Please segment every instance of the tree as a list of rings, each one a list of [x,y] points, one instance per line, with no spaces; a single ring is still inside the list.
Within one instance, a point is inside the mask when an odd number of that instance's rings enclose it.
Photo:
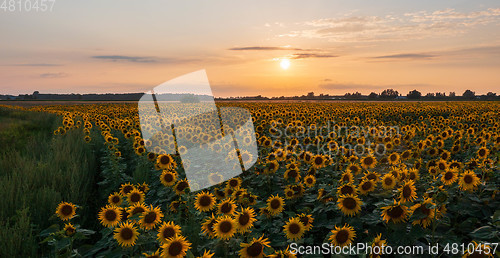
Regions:
[[[453,97],[452,98],[456,97],[456,93],[454,92],[450,92],[449,95],[449,97]]]
[[[374,99],[378,97],[378,94],[374,92],[370,93],[368,97],[371,99]]]
[[[399,95],[398,91],[396,91],[392,89],[387,89],[383,91],[380,95],[381,98],[395,98],[399,96]]]
[[[415,89],[416,90],[411,91],[407,94],[407,98],[410,99],[418,99],[423,95],[420,92]]]
[[[463,94],[462,96],[468,99],[471,99],[475,98],[475,92],[474,92],[470,90],[466,90]]]

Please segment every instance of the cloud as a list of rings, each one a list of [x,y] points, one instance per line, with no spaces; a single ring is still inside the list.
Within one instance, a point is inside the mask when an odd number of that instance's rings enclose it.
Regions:
[[[128,62],[141,63],[154,63],[158,61],[158,60],[152,57],[134,56],[113,55],[101,55],[99,56],[93,56],[91,57],[95,59],[108,60],[115,62],[124,61]]]
[[[485,10],[474,12],[460,12],[453,9],[438,10],[433,12],[425,11],[416,12],[399,15],[371,16],[352,16],[348,17],[320,19],[302,22],[298,24],[299,29],[278,36],[285,37],[322,38],[338,42],[368,42],[391,41],[402,41],[432,37],[438,37],[454,35],[465,33],[472,30],[476,25],[497,24],[500,22],[500,8],[490,8]]]
[[[284,50],[303,51],[307,50],[305,49],[298,48],[284,47],[272,47],[254,46],[251,46],[247,47],[238,47],[230,48],[227,50],[240,51],[254,50],[261,51],[267,51]]]
[[[436,57],[436,55],[425,54],[411,53],[404,53],[400,54],[389,55],[379,56],[373,57],[371,58],[378,59],[429,59],[433,57]]]
[[[43,78],[60,78],[67,77],[68,75],[68,74],[61,72],[57,72],[59,73],[44,73],[40,74],[40,77]]]
[[[294,59],[298,59],[315,58],[330,58],[337,57],[339,56],[327,54],[323,54],[307,53],[296,53],[298,54],[294,54],[289,58]]]

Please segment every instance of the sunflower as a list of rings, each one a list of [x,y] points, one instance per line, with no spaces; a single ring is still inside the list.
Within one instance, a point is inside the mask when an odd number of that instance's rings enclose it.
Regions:
[[[253,223],[256,221],[255,217],[256,217],[254,209],[250,208],[244,208],[243,210],[235,215],[235,219],[237,227],[237,230],[242,233],[246,232],[247,231],[251,228],[253,227]]]
[[[396,152],[394,152],[389,155],[388,160],[390,164],[394,165],[398,163],[399,163],[400,159],[400,155]]]
[[[377,258],[381,257],[383,247],[386,246],[387,246],[386,241],[381,239],[382,234],[378,234],[374,239],[371,246],[372,246],[372,250],[374,250],[370,256],[372,258]],[[374,248],[377,247],[379,248]]]
[[[127,196],[127,200],[130,205],[132,205],[136,203],[143,203],[145,198],[145,194],[137,189],[133,189]]]
[[[355,195],[357,194],[357,189],[353,184],[349,183],[348,184],[340,185],[337,189],[337,194],[338,196],[350,194]]]
[[[326,164],[326,160],[324,156],[322,155],[316,155],[312,157],[311,161],[310,161],[312,166],[317,169],[324,167]]]
[[[408,178],[409,180],[418,181],[420,177],[419,174],[418,170],[414,168],[412,168],[408,170]]]
[[[134,222],[125,222],[115,229],[114,237],[122,247],[134,246],[139,234],[137,230],[134,226]]]
[[[56,209],[55,215],[56,213],[61,220],[65,221],[69,220],[75,216],[76,212],[76,206],[73,204],[69,202],[61,202]]]
[[[309,175],[304,178],[304,184],[308,187],[313,187],[316,182],[316,180],[315,176],[311,175]]]
[[[121,212],[122,212],[118,207],[109,205],[106,205],[106,207],[102,207],[100,212],[99,213],[99,219],[104,226],[109,227],[113,227],[117,225],[121,220]]]
[[[406,220],[407,216],[409,215],[408,210],[408,208],[395,200],[393,200],[393,204],[392,204],[388,206],[382,207],[382,216],[383,220],[387,223],[391,221],[395,223],[401,222]]]
[[[342,183],[353,183],[354,179],[352,174],[350,170],[346,170],[341,176],[340,181]]]
[[[420,203],[413,205],[410,209],[411,214],[412,212],[412,218],[415,218],[413,222],[411,223],[414,225],[420,224],[422,227],[427,228],[431,223],[435,216],[435,210],[433,206],[435,206],[435,205],[432,201],[432,199],[427,198],[421,203]]]
[[[396,178],[390,173],[386,173],[382,178],[381,182],[384,189],[393,189],[396,184]]]
[[[124,183],[126,184],[122,184],[120,188],[120,194],[123,196],[127,196],[131,191],[135,189],[135,188],[132,184],[128,183]]]
[[[375,183],[377,183],[379,180],[380,175],[379,174],[375,172],[369,171],[370,172],[366,172],[362,178],[362,180],[370,180],[374,182]]]
[[[285,249],[287,250],[281,250],[277,251],[276,250],[274,254],[270,255],[270,257],[281,258],[296,258],[297,256],[291,252],[289,250],[289,246]]]
[[[128,212],[129,216],[133,216],[137,214],[142,214],[145,210],[146,212],[147,207],[142,203],[136,203],[127,208],[127,214]]]
[[[76,231],[76,228],[71,223],[67,223],[66,225],[65,223],[64,230],[66,235],[69,236],[73,235]]]
[[[235,204],[233,199],[231,198],[229,198],[222,201],[218,204],[218,213],[220,213],[226,215],[233,215],[236,210],[237,205]]]
[[[189,189],[189,184],[187,180],[185,179],[179,181],[175,184],[174,188],[177,195],[181,195],[184,194],[186,189],[190,190]]]
[[[358,188],[359,192],[363,195],[367,194],[369,192],[373,191],[375,188],[375,182],[371,180],[363,180],[358,186]]]
[[[202,224],[202,230],[203,234],[207,235],[211,238],[213,238],[217,235],[215,235],[214,226],[217,221],[217,218],[212,214],[210,218],[210,216],[206,218]]]
[[[411,202],[417,198],[416,192],[416,188],[414,185],[414,181],[410,180],[407,181],[407,182],[402,185],[399,189],[400,195],[400,202],[404,203],[407,202]]]
[[[352,173],[354,173],[356,175],[360,173],[361,173],[362,169],[361,168],[358,164],[349,164],[346,169],[346,172],[344,173],[341,178],[342,181],[346,181],[348,180],[344,180],[343,176],[347,172],[352,172],[348,174],[351,174],[351,179],[352,177]]]
[[[156,249],[158,250],[152,253],[143,253],[143,255],[147,258],[160,258],[160,249]]]
[[[157,163],[156,163],[160,169],[168,169],[176,166],[174,159],[169,155],[167,154],[162,154],[157,157]]]
[[[167,186],[171,186],[175,184],[177,180],[177,173],[174,171],[167,170],[163,170],[161,175],[160,176],[160,180],[163,185],[169,187]]]
[[[430,175],[434,176],[434,177],[438,175],[439,174],[439,170],[434,166],[430,166],[432,167],[429,167],[428,171]]]
[[[253,238],[253,240],[249,243],[241,243],[240,245],[242,248],[239,252],[241,258],[252,258],[256,257],[260,258],[265,256],[264,251],[263,253],[264,247],[270,247],[269,245],[270,243],[268,239],[263,236],[259,237],[261,238]]]
[[[163,215],[159,207],[153,207],[151,204],[140,216],[140,221],[139,221],[141,228],[148,229],[146,230],[152,229],[160,222]]]
[[[216,220],[218,221],[213,225],[213,231],[215,232],[215,236],[220,239],[226,240],[230,238],[236,233],[237,225],[233,218],[229,216],[223,216]]]
[[[297,168],[290,168],[286,170],[284,174],[284,178],[287,180],[290,179],[294,179],[296,183],[297,182],[301,179],[300,170]]]
[[[346,224],[342,227],[339,227],[335,226],[335,229],[331,230],[332,235],[329,238],[329,240],[333,245],[342,247],[351,244],[356,236],[354,229],[350,226]]]
[[[227,181],[227,186],[232,188],[235,189],[239,188],[241,186],[242,182],[241,178],[231,178],[231,179]]]
[[[290,188],[292,187],[287,186],[284,190],[284,194],[286,199],[293,199],[295,196],[295,191]]]
[[[460,188],[465,191],[472,191],[480,184],[480,180],[473,170],[466,170],[460,178],[459,181]]]
[[[267,205],[266,209],[268,210],[271,215],[275,216],[283,211],[284,207],[284,199],[282,198],[278,195],[274,196],[275,195],[271,195],[268,199],[267,201]]]
[[[161,256],[163,257],[172,258],[178,258],[183,257],[186,255],[186,251],[191,247],[191,242],[187,241],[185,237],[180,235],[177,235],[173,237],[168,239],[166,243],[161,246],[162,250]]]
[[[446,171],[444,170],[448,169],[448,162],[446,160],[442,160],[442,159],[436,162],[436,167],[441,171]]]
[[[119,206],[121,205],[123,200],[121,194],[117,192],[115,192],[108,197],[108,202],[110,205]]]
[[[176,236],[177,234],[181,234],[181,227],[170,221],[171,222],[165,222],[160,226],[158,231],[157,238],[160,242],[161,244],[165,244],[169,238]]]
[[[373,156],[368,156],[361,159],[361,166],[366,169],[370,168],[374,168],[377,162],[376,158]]]
[[[215,197],[212,193],[203,191],[203,192],[197,194],[195,199],[195,203],[194,205],[197,210],[202,211],[209,211],[213,209],[215,205]]]
[[[288,239],[293,240],[297,240],[301,238],[305,232],[305,227],[303,223],[301,222],[299,218],[290,218],[288,222],[283,226],[284,228],[284,232],[287,238]]]
[[[349,216],[353,216],[357,215],[360,211],[361,209],[362,201],[355,195],[348,194],[346,195],[342,195],[339,197],[337,205],[344,215]]]
[[[485,147],[481,147],[477,152],[478,157],[481,159],[483,159],[487,157],[490,151]]]
[[[312,229],[313,225],[314,217],[313,219],[312,215],[307,215],[303,213],[299,215],[298,216],[299,220],[302,222],[305,227],[305,231],[310,231],[308,230]]]
[[[457,180],[458,176],[458,169],[454,168],[452,169],[448,169],[442,173],[441,181],[446,185],[449,185],[453,183]]]
[[[208,250],[204,250],[204,252],[201,256],[195,257],[198,258],[212,258],[214,255],[214,253],[212,253]]]

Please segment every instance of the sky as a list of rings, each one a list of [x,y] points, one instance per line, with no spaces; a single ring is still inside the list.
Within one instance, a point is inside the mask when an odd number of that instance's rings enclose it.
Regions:
[[[405,95],[414,88],[422,92],[456,92],[459,96],[468,88],[481,95],[490,92],[500,93],[500,0],[470,1],[457,0],[429,1],[380,0],[376,1],[254,1],[155,1],[119,0],[55,1],[52,11],[40,12],[23,10],[11,12],[0,9],[0,94],[29,94],[36,90],[45,93],[115,93],[146,92],[167,81],[186,74],[205,69],[213,94],[217,97],[242,96],[294,96],[308,93],[342,95],[347,92],[378,93],[390,87]],[[279,64],[285,59],[290,62],[286,70]]]

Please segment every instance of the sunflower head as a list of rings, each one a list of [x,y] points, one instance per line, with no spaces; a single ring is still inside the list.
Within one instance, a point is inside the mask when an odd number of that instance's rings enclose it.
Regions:
[[[151,205],[147,207],[145,211],[141,213],[140,217],[140,221],[139,221],[141,228],[148,229],[146,230],[152,229],[160,222],[163,215],[159,207],[154,207]]]
[[[115,229],[114,237],[122,247],[134,246],[139,234],[136,227],[135,227],[133,222],[125,222],[121,224],[120,225],[120,226]]]
[[[304,225],[300,220],[300,219],[296,217],[294,218],[290,218],[288,222],[284,225],[284,232],[287,238],[288,239],[293,240],[297,240],[302,238],[304,234],[306,229]]]
[[[66,223],[68,224],[65,224],[64,229],[66,235],[68,236],[72,236],[76,231],[76,229],[74,225],[70,223]]]
[[[109,227],[113,227],[117,225],[121,220],[121,215],[122,211],[119,207],[108,205],[106,206],[101,208],[101,210],[99,213],[99,219],[104,226]]]
[[[195,200],[195,208],[200,211],[209,211],[213,209],[215,205],[215,196],[211,193],[203,191],[203,192],[197,194]]]
[[[228,198],[226,199],[221,201],[218,205],[217,209],[219,213],[226,215],[232,215],[235,213],[236,209],[237,206],[232,198]]]
[[[163,185],[167,186],[171,186],[175,184],[177,180],[178,175],[177,174],[175,171],[167,170],[163,170],[161,175],[160,176],[160,180]]]
[[[383,220],[387,223],[390,221],[397,223],[404,221],[405,221],[409,213],[408,212],[408,208],[395,200],[394,199],[393,204],[383,207],[382,208],[382,216]]]
[[[356,235],[354,229],[350,226],[346,224],[342,227],[338,227],[336,226],[334,227],[336,228],[331,231],[331,237],[330,235],[329,240],[333,245],[338,246],[342,246],[340,247],[346,246],[352,243]]]
[[[235,217],[235,221],[237,226],[237,230],[242,233],[247,231],[251,228],[253,227],[253,223],[257,220],[255,219],[256,215],[254,209],[250,208],[244,208],[241,212],[237,213]]]
[[[177,234],[181,234],[181,227],[177,225],[170,221],[169,222],[165,222],[160,226],[158,231],[157,238],[160,242],[160,243],[165,244],[169,238],[176,236]]]
[[[411,202],[417,198],[416,192],[416,188],[414,184],[414,181],[410,180],[409,180],[403,184],[400,188],[399,190],[400,194],[400,201],[403,203],[407,202]]]
[[[281,197],[277,195],[275,196],[273,195],[269,197],[267,201],[267,207],[266,207],[270,214],[274,216],[282,212],[284,208],[284,199]]]
[[[115,192],[108,197],[108,202],[110,205],[119,206],[121,205],[123,200],[121,194],[117,192]]]
[[[213,229],[215,233],[215,236],[220,239],[226,240],[230,238],[236,233],[237,227],[236,223],[232,217],[228,216],[225,215],[216,220],[218,221],[213,225]]]
[[[480,184],[480,180],[478,176],[476,175],[474,171],[470,170],[466,170],[460,178],[459,183],[461,189],[465,191],[472,191]]]
[[[185,237],[180,235],[176,235],[176,236],[169,238],[166,242],[166,243],[161,246],[162,250],[162,257],[177,258],[184,257],[186,254],[187,250],[189,250],[191,246],[191,242],[187,241]]]
[[[55,215],[56,214],[61,220],[65,221],[69,220],[75,216],[76,212],[76,206],[73,204],[69,202],[61,202],[56,209]]]
[[[348,194],[346,195],[341,195],[338,200],[337,203],[338,208],[341,210],[344,215],[351,216],[355,216],[361,209],[362,202],[356,195]]]
[[[143,203],[145,198],[145,194],[141,191],[137,190],[139,189],[133,189],[127,196],[127,200],[130,205],[132,205],[136,203]]]
[[[262,257],[265,255],[263,251],[264,251],[264,247],[269,247],[270,241],[262,236],[259,238],[253,238],[252,242],[246,243],[242,243],[239,245],[243,248],[238,252],[240,253],[240,257]]]

